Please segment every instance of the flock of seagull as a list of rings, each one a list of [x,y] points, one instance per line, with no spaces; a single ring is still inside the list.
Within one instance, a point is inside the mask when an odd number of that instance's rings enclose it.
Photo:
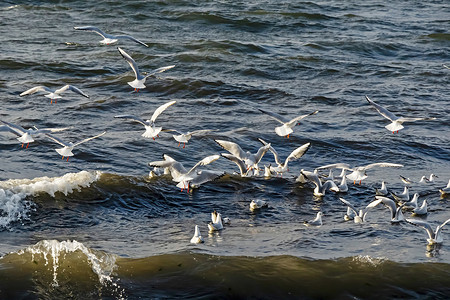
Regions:
[[[230,141],[215,139],[216,143],[228,153],[222,153],[205,157],[188,170],[182,164],[165,153],[162,160],[150,162],[149,166],[153,168],[149,173],[150,177],[166,174],[171,176],[177,187],[188,192],[206,182],[215,180],[225,173],[207,170],[199,170],[199,167],[208,165],[222,157],[231,161],[236,164],[239,170],[238,174],[243,177],[263,176],[267,178],[274,176],[280,176],[289,171],[288,163],[300,159],[311,148],[311,143],[307,143],[293,150],[283,162],[278,153],[271,144],[259,138],[262,145],[255,153],[245,151],[236,143]],[[411,209],[414,215],[428,214],[426,200],[419,206],[417,192],[410,201],[408,185],[402,194],[389,193],[383,180],[380,190],[376,190],[375,200],[359,210],[353,204],[341,197],[340,201],[347,206],[347,211],[344,216],[344,220],[352,220],[356,223],[365,223],[368,210],[382,204],[390,210],[392,224],[404,221],[424,228],[428,234],[427,240],[430,245],[442,243],[441,229],[450,219],[439,225],[434,231],[428,222],[416,219],[404,217],[402,210],[407,208]],[[296,181],[303,183],[311,182],[315,187],[313,192],[316,197],[324,197],[328,190],[338,193],[344,193],[348,192],[347,179],[360,184],[367,176],[367,170],[376,167],[404,167],[400,164],[382,162],[353,167],[344,163],[332,164],[316,168],[313,172],[302,169]],[[63,141],[54,134],[71,128],[32,128],[26,129],[17,124],[1,120],[4,125],[0,126],[0,131],[10,132],[18,136],[17,140],[28,148],[29,144],[33,142],[35,136],[42,134],[63,147],[54,150],[64,158],[74,156],[73,148],[91,140],[103,136],[106,132],[87,138],[75,143]],[[145,130],[141,135],[145,138],[156,139],[161,132],[174,132],[173,137],[180,147],[183,142],[183,149],[193,136],[205,134],[215,130],[201,130],[184,132],[155,125],[159,115],[177,102],[172,100],[158,107],[153,113],[150,119],[146,120],[138,116],[130,115],[118,115],[114,118],[130,120],[144,126]],[[136,91],[145,88],[145,82],[148,77],[172,69],[175,65],[166,66],[156,69],[148,73],[141,73],[137,64],[133,58],[121,48],[117,47],[120,54],[130,66],[134,73],[136,79],[127,83]],[[393,133],[397,133],[404,128],[403,123],[424,120],[432,120],[436,118],[423,118],[399,117],[366,96],[366,100],[380,114],[391,122],[384,127]],[[288,138],[294,131],[294,127],[307,117],[317,114],[316,111],[290,119],[270,111],[259,109],[260,112],[269,116],[281,124],[275,128],[275,133],[279,136]],[[64,92],[71,91],[89,99],[89,95],[73,85],[65,85],[56,90],[43,86],[35,86],[21,93],[20,96],[32,95],[38,92],[44,92],[47,98],[56,103]],[[90,26],[74,27],[75,30],[95,32],[104,38],[99,43],[107,45],[115,43],[122,39],[130,40],[148,48],[148,45],[130,35],[116,35],[108,34],[96,27]],[[230,222],[228,218],[222,218],[221,214],[215,211],[211,215],[211,221],[208,225],[208,231],[223,230],[223,225]],[[258,166],[266,152],[272,152],[275,162],[264,167],[264,171]],[[256,199],[250,203],[250,210],[257,210],[267,206],[267,202]],[[323,213],[319,211],[315,219],[304,223],[308,226],[321,226]],[[190,243],[200,243],[204,241],[200,233],[199,225],[195,225],[195,233]],[[450,179],[447,186],[439,190],[444,195],[450,194]],[[432,182],[436,176],[432,174],[429,178],[423,176],[419,182]],[[335,177],[333,173],[333,169],[341,169],[340,175]],[[329,176],[324,176],[320,171],[330,169]],[[411,179],[401,177],[402,181],[410,185]],[[393,199],[387,197],[392,194]],[[336,179],[340,180],[337,184]]]

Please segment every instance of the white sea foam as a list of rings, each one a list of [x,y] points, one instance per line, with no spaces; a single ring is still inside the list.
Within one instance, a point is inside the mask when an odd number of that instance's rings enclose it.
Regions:
[[[60,265],[60,260],[64,261],[65,257],[68,253],[72,253],[79,251],[85,255],[89,265],[91,266],[92,270],[98,277],[100,283],[104,285],[109,283],[116,285],[113,281],[111,275],[115,268],[116,256],[114,255],[99,251],[92,250],[81,243],[74,240],[71,241],[43,240],[36,244],[18,252],[19,256],[30,252],[32,261],[35,261],[40,254],[45,260],[45,266],[52,268],[53,276],[53,285],[58,287],[58,269]]]
[[[89,171],[83,171],[76,173],[68,173],[60,177],[40,177],[32,179],[12,179],[4,181],[0,181],[0,228],[7,227],[10,223],[28,218],[29,211],[34,205],[32,201],[27,199],[28,196],[32,196],[41,193],[46,193],[53,197],[55,196],[55,193],[60,192],[67,196],[74,191],[88,186],[99,179],[102,173],[97,171],[87,172]]]
[[[377,257],[375,258],[368,255],[361,255],[353,257],[353,261],[357,263],[373,265],[371,266],[377,266],[381,264],[387,260],[386,258],[382,257]]]

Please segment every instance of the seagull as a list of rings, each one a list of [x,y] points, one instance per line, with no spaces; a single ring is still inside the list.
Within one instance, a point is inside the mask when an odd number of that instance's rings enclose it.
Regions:
[[[311,143],[307,143],[297,148],[293,151],[289,155],[285,160],[284,162],[281,161],[277,152],[272,146],[269,146],[269,149],[272,153],[274,157],[277,167],[274,167],[270,166],[269,168],[271,172],[282,175],[284,172],[289,171],[288,166],[289,161],[293,161],[298,159],[300,158],[310,149]],[[259,138],[258,140],[264,145],[270,145],[270,144]]]
[[[68,162],[70,156],[75,156],[72,152],[73,148],[76,146],[96,138],[103,136],[106,132],[106,131],[102,133],[98,135],[88,138],[76,143],[69,142],[67,143],[56,137],[48,133],[46,133],[47,136],[55,142],[63,146],[63,148],[57,149],[54,150],[61,155],[63,160],[65,156],[66,157]]]
[[[22,143],[22,147],[23,149],[25,143],[27,144],[26,147],[27,149],[29,145],[29,143],[34,142],[33,136],[35,135],[48,133],[57,132],[65,130],[70,128],[56,128],[52,129],[48,128],[37,129],[36,127],[27,129],[15,124],[0,120],[1,122],[5,124],[7,130],[17,135],[18,136],[17,140]]]
[[[348,206],[346,215],[344,217],[345,220],[349,220],[353,219],[355,223],[362,223],[366,222],[366,216],[370,208],[372,208],[378,205],[381,201],[382,200],[377,200],[373,201],[363,209],[357,210],[350,202],[343,198],[339,198],[341,202]]]
[[[47,87],[43,86],[37,86],[27,90],[21,93],[20,96],[23,96],[33,94],[37,92],[45,92],[49,93],[45,95],[44,96],[51,99],[52,104],[54,99],[56,104],[57,100],[58,99],[63,98],[59,95],[61,94],[68,90],[72,91],[83,96],[87,98],[89,98],[89,96],[76,87],[72,85],[66,85],[61,88],[56,90],[53,90]]]
[[[129,85],[134,88],[137,93],[140,89],[147,87],[144,84],[147,78],[147,77],[163,72],[172,68],[176,65],[172,65],[164,67],[159,68],[152,71],[144,76],[140,73],[139,69],[136,63],[130,55],[129,55],[123,50],[119,47],[118,48],[118,49],[123,58],[126,60],[133,70],[135,74],[136,79],[134,81],[128,82]]]
[[[187,132],[181,132],[177,130],[173,129],[166,129],[163,131],[174,132],[178,133],[178,135],[173,135],[173,138],[178,142],[178,146],[179,148],[182,142],[183,144],[183,149],[184,149],[187,142],[195,135],[200,135],[213,131],[208,129],[191,131]]]
[[[300,121],[306,117],[318,113],[318,111],[315,111],[311,113],[304,115],[299,116],[293,119],[289,120],[282,116],[273,112],[268,111],[260,109],[258,110],[268,115],[283,125],[275,128],[275,132],[280,136],[287,136],[288,139],[290,135],[293,131],[293,127],[300,124],[299,121]]]
[[[268,205],[268,203],[267,202],[263,200],[258,199],[256,200],[252,200],[250,204],[250,210],[253,211],[259,209],[263,207],[267,207]]]
[[[450,193],[450,179],[446,187],[442,188],[439,190],[442,196],[443,196]]]
[[[104,38],[104,39],[100,41],[101,44],[105,44],[108,45],[114,43],[115,43],[120,39],[128,39],[140,44],[146,47],[150,47],[148,45],[137,39],[131,36],[127,35],[114,35],[108,34],[104,32],[98,28],[93,26],[83,26],[81,27],[74,27],[75,30],[80,30],[85,31],[94,32],[98,34]]]
[[[416,215],[424,215],[428,213],[427,206],[427,200],[425,199],[420,207],[418,206],[413,209],[413,213]]]
[[[450,219],[448,219],[443,223],[442,224],[437,226],[435,231],[434,231],[429,223],[425,221],[414,219],[406,219],[406,223],[407,222],[414,225],[422,227],[427,231],[428,235],[429,238],[427,240],[429,245],[438,244],[443,242],[443,238],[441,232],[442,228],[449,222],[450,222]]]
[[[153,167],[168,168],[171,175],[174,181],[178,183],[177,187],[181,188],[182,192],[185,188],[189,192],[191,184],[197,186],[204,182],[205,178],[201,177],[205,170],[200,173],[195,172],[198,167],[206,165],[211,163],[215,161],[221,157],[218,155],[214,155],[208,156],[203,159],[196,164],[188,171],[184,168],[183,164],[177,161],[165,153],[163,156],[164,160],[162,161],[158,161],[150,162],[149,166]]]
[[[403,192],[399,194],[398,194],[391,192],[391,195],[398,201],[409,201],[410,197],[409,196],[409,190],[407,186],[405,186]]]
[[[324,196],[327,190],[329,189],[335,192],[339,192],[339,188],[337,186],[333,181],[329,180],[322,184],[317,174],[312,172],[301,170],[301,174],[305,176],[308,180],[312,181],[315,185],[314,194],[315,196],[320,197]]]
[[[368,177],[366,174],[366,170],[370,169],[374,167],[403,167],[403,165],[399,164],[387,163],[384,162],[380,163],[374,163],[364,166],[358,166],[348,170],[353,171],[351,174],[347,175],[347,178],[354,181],[354,185],[358,180],[360,185],[362,183],[360,182]]]
[[[345,173],[345,169],[343,169],[344,172],[342,177],[341,182],[338,186],[339,192],[340,192],[344,193],[348,191],[348,187]]]
[[[222,230],[223,228],[223,226],[221,214],[215,211],[214,210],[211,214],[211,216],[212,222],[208,223],[208,228],[210,232]]]
[[[423,120],[434,120],[437,118],[417,118],[399,117],[389,111],[385,108],[379,105],[368,98],[368,96],[365,96],[368,102],[384,117],[393,122],[384,127],[393,133],[397,132],[398,134],[398,131],[404,128],[403,123],[406,122],[411,122]]]
[[[133,121],[137,122],[145,126],[146,131],[141,135],[146,138],[151,138],[155,139],[161,131],[163,127],[155,127],[155,122],[157,117],[165,110],[172,105],[176,103],[176,101],[171,101],[169,102],[164,104],[157,108],[152,115],[151,119],[146,121],[139,117],[138,117],[131,115],[118,115],[114,117],[117,118],[129,119]]]
[[[392,223],[396,223],[400,222],[404,220],[404,217],[402,211],[402,207],[406,204],[401,205],[397,207],[394,201],[393,200],[383,196],[378,196],[374,197],[378,200],[382,200],[380,201],[390,210],[391,214],[391,221]],[[379,201],[377,204],[380,203]]]
[[[405,177],[401,175],[399,175],[400,178],[403,183],[408,184],[409,184],[409,185],[413,183],[413,181],[409,178]]]
[[[350,169],[350,165],[345,163],[332,163],[334,164],[330,164],[319,167],[314,170],[317,174],[320,170],[329,169],[330,169],[328,177],[327,178],[321,180],[327,181],[325,180],[333,180],[335,179],[333,172],[334,169],[342,169],[342,170],[339,176],[335,178],[340,178],[342,179],[343,175],[345,177],[346,170]]]
[[[243,174],[248,175],[248,171],[252,169],[259,170],[258,165],[259,162],[269,149],[271,145],[268,144],[259,148],[256,154],[253,154],[248,151],[244,152],[241,147],[237,144],[233,142],[222,140],[215,140],[215,142],[228,152],[232,154],[235,158],[228,155],[221,155],[226,158],[231,160],[238,164],[241,172],[241,177]],[[242,163],[246,166],[243,167]],[[241,163],[237,161],[242,161]]]
[[[190,243],[196,244],[201,243],[205,242],[204,241],[200,233],[200,231],[198,225],[195,225],[195,232],[193,237],[191,238]]]
[[[381,187],[382,188],[376,189],[376,195],[381,196],[386,196],[388,195],[388,191],[386,186],[386,182],[382,180]]]
[[[409,207],[414,208],[414,209],[418,207],[418,202],[419,194],[417,193],[416,192],[413,196],[412,200],[409,201],[405,203],[405,207]]]
[[[323,225],[322,219],[323,213],[320,211],[319,211],[316,216],[315,219],[308,221],[304,221],[304,225],[309,226],[319,226]]]

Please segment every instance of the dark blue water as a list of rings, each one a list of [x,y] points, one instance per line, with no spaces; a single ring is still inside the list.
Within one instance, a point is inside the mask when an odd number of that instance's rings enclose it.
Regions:
[[[419,203],[427,198],[429,214],[421,218],[436,226],[450,218],[449,198],[439,192],[450,179],[449,89],[450,67],[450,7],[445,1],[373,2],[346,1],[280,3],[271,0],[252,3],[236,1],[24,1],[0,3],[0,120],[26,127],[72,128],[53,134],[62,140],[76,142],[106,131],[106,135],[75,147],[68,162],[53,150],[61,147],[42,134],[26,150],[11,132],[0,133],[0,298],[132,298],[355,298],[448,298],[450,253],[448,246],[448,228],[443,229],[444,243],[429,247],[425,230],[407,223],[391,225],[389,211],[381,205],[369,212],[365,225],[343,221],[346,208],[338,199],[343,197],[360,208],[371,202],[384,179],[390,191],[400,193],[404,186],[399,175],[411,178],[410,194],[419,193]],[[169,175],[149,179],[149,162],[161,160],[166,153],[189,168],[207,156],[226,152],[213,139],[235,141],[246,151],[255,152],[261,146],[258,137],[271,143],[283,160],[296,148],[309,142],[312,146],[301,159],[289,163],[289,171],[281,177],[240,178],[237,165],[223,158],[201,168],[226,174],[187,193],[179,190]],[[353,167],[378,162],[402,163],[403,168],[374,168],[367,171],[368,178],[359,185],[350,184],[348,193],[328,193],[320,199],[313,195],[314,184],[294,181],[301,171],[336,162],[348,163]],[[149,119],[156,107],[173,100],[178,101],[157,118],[158,126],[183,131],[210,129],[215,131],[191,139],[182,149],[169,132],[162,132],[156,140],[142,138],[143,125],[113,117],[125,113]],[[143,72],[174,64],[175,68],[147,79],[145,88],[136,93],[127,83],[135,78],[130,67],[117,51],[118,45],[134,58]],[[365,95],[397,115],[409,117],[433,117],[437,119],[404,124],[405,128],[394,135],[383,127],[390,123],[365,101]],[[288,138],[275,135],[277,122],[256,108],[278,113],[289,119],[318,110],[318,114],[305,118]],[[71,83],[89,95],[89,99],[67,90],[55,104],[41,93],[20,97],[25,90],[40,85],[55,89]],[[91,32],[75,31],[73,26],[96,26],[111,34],[129,34],[148,44],[148,48],[127,39],[112,45],[100,45],[101,36]],[[207,224],[214,209],[232,220],[220,233],[208,233]],[[313,219],[318,211],[324,212],[322,227],[305,227],[303,221]],[[265,200],[269,207],[253,212],[248,207],[253,199]],[[189,243],[198,224],[205,242],[196,246]],[[265,154],[259,166],[275,165],[271,153]],[[419,179],[432,173],[439,176],[431,183],[418,183]],[[405,217],[412,218],[410,210],[404,210]]]

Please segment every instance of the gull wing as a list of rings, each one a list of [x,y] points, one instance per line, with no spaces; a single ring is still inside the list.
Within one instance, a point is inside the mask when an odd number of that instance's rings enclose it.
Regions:
[[[274,119],[282,124],[284,124],[288,122],[290,120],[288,120],[284,117],[276,113],[260,109],[257,109],[260,111],[268,115]]]
[[[27,130],[26,130],[22,127],[18,125],[1,120],[0,121],[5,124],[6,124],[9,129],[9,131],[21,136],[26,133]]]
[[[393,122],[399,119],[399,117],[394,114],[378,104],[369,99],[368,96],[365,96],[368,102],[373,106],[374,106],[377,111],[384,117]]]
[[[148,45],[141,41],[137,39],[132,36],[128,35],[116,35],[115,37],[118,39],[128,39],[140,44],[146,47],[150,47]]]
[[[150,124],[141,118],[133,115],[118,115],[113,117],[118,118],[128,119],[139,123],[140,123],[145,126],[149,126]]]
[[[145,75],[145,79],[146,78],[153,75],[164,72],[167,70],[171,69],[175,67],[175,65],[171,65],[169,66],[161,67],[150,72]]]
[[[66,91],[66,90],[70,90],[87,98],[89,98],[89,96],[76,87],[71,85],[66,85],[61,88],[55,91],[54,93],[56,94],[60,94]]]
[[[349,208],[353,210],[353,212],[357,215],[359,215],[358,212],[354,206],[348,201],[343,198],[339,198],[339,200],[349,207]]]
[[[255,164],[259,163],[259,162],[262,158],[267,152],[271,146],[270,142],[269,144],[266,145],[259,148],[259,149],[255,155]]]
[[[290,125],[294,124],[308,116],[313,115],[318,113],[318,111],[314,111],[314,112],[307,114],[299,116],[293,119],[289,120],[290,121],[286,123],[289,125]]]
[[[0,132],[10,132],[16,134],[18,136],[22,136],[19,134],[14,130],[8,126],[6,125],[1,125],[0,128]]]
[[[435,234],[436,238],[437,237],[442,228],[443,227],[448,223],[450,222],[450,219],[447,220],[443,223],[441,225],[437,226]]]
[[[286,159],[285,161],[285,165],[290,161],[292,161],[300,158],[310,149],[311,145],[311,143],[307,143],[303,145],[294,150]]]
[[[406,218],[405,221],[411,224],[422,227],[423,228],[426,230],[429,237],[429,239],[434,239],[437,234],[435,236],[435,232],[434,234],[433,229],[429,223],[421,220],[414,219],[410,219]],[[444,224],[450,220],[449,218]]]
[[[319,167],[314,170],[329,169],[339,168],[344,169],[351,169],[349,164],[343,163],[333,163],[335,164],[330,164]]]
[[[281,161],[278,153],[271,145],[260,138],[257,139],[264,145],[270,145],[269,150],[270,151],[271,151],[274,157],[275,161],[277,164],[278,165],[282,165],[282,163]]]
[[[103,31],[96,27],[92,26],[84,26],[80,27],[74,27],[75,30],[81,30],[85,31],[94,32],[98,34],[104,38],[105,38],[107,34],[103,32]]]
[[[400,122],[411,122],[425,120],[434,120],[437,118],[431,117],[416,117],[418,118],[410,117],[401,117],[397,120]]]
[[[392,199],[382,196],[376,196],[374,197],[378,200],[381,200],[384,205],[387,206],[391,213],[391,219],[393,219],[395,217],[397,208],[395,203]]]
[[[192,186],[198,186],[202,184],[207,182],[212,181],[224,175],[223,171],[222,173],[221,173],[213,171],[201,170],[203,171],[199,171],[195,177],[194,175],[194,179],[190,182]]]
[[[207,165],[219,159],[220,157],[220,155],[211,155],[206,157],[200,161],[195,165],[191,168],[187,174],[189,175],[194,172],[197,167]]]
[[[222,140],[215,140],[215,142],[221,146],[224,149],[229,152],[233,155],[241,160],[248,156],[247,155],[244,151],[243,151],[239,145],[233,142],[226,141]]]
[[[119,47],[117,47],[118,50],[124,59],[128,62],[130,66],[133,70],[137,79],[142,79],[143,77],[140,73],[139,69],[136,63],[133,58],[129,55],[123,50]]]
[[[363,220],[365,220],[365,216],[366,216],[369,210],[370,209],[374,207],[375,207],[382,202],[382,199],[379,199],[375,200],[371,202],[364,208],[362,212],[362,216]]]
[[[51,93],[54,91],[44,86],[37,86],[32,88],[31,88],[21,93],[20,96],[24,96],[26,95],[33,94],[40,91],[45,91]]]
[[[240,170],[240,174],[242,175],[246,175],[247,173],[247,168],[244,162],[240,159],[233,155],[226,153],[221,153],[221,156],[237,164]]]
[[[371,164],[361,167],[361,168],[365,169],[369,169],[375,167],[403,167],[403,165],[402,164],[398,164],[390,163],[380,162],[382,163],[375,163]]]
[[[65,147],[68,147],[69,145],[60,139],[48,133],[44,134],[55,142]]]
[[[85,139],[79,142],[76,143],[75,142],[73,146],[75,147],[76,146],[91,140],[102,136],[107,133],[106,132],[107,131],[102,132],[101,134],[88,138]]]
[[[156,118],[165,110],[170,106],[176,103],[176,101],[171,101],[167,103],[162,105],[155,110],[151,118],[151,121],[154,122],[155,122]]]
[[[320,186],[318,187],[322,186],[322,184],[317,174],[312,172],[301,170],[300,173],[305,176],[308,180],[312,181],[315,185]]]
[[[190,132],[186,133],[186,135],[199,135],[207,133],[212,131],[214,130],[206,129],[204,130],[197,130]]]

